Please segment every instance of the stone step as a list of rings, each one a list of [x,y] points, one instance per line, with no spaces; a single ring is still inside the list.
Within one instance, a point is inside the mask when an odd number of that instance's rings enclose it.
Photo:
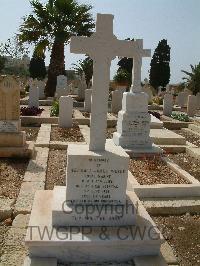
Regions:
[[[186,150],[187,154],[188,154],[196,159],[200,160],[200,148],[187,147]]]
[[[189,198],[178,198],[180,199],[174,198],[146,198],[142,200],[145,207],[149,214],[154,215],[181,215],[187,213],[200,213],[200,197],[191,197]]]
[[[184,145],[159,145],[160,148],[164,150],[167,154],[176,153],[184,153],[186,151],[186,147],[188,146]]]
[[[194,124],[190,124],[188,127],[189,129],[200,134],[200,124],[198,125]]]
[[[161,145],[186,145],[186,139],[184,137],[177,134],[172,131],[165,129],[151,129],[150,132],[150,136],[154,144]]]

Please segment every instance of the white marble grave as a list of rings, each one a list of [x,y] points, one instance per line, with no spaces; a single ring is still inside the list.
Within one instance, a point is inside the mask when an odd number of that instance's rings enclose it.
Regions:
[[[106,131],[110,67],[110,61],[118,55],[123,56],[129,56],[128,52],[132,45],[130,41],[118,41],[113,34],[113,16],[97,14],[96,32],[90,38],[82,37],[73,37],[70,44],[71,52],[88,54],[94,61],[94,71],[90,139],[90,144],[73,144],[68,146],[66,178],[66,187],[55,187],[53,191],[38,191],[35,196],[26,240],[29,250],[30,257],[53,257],[64,263],[71,262],[100,262],[129,260],[138,255],[154,255],[159,254],[160,246],[163,240],[150,217],[141,205],[136,213],[137,197],[134,192],[126,192],[128,173],[129,157],[121,147],[115,146],[112,140],[106,141]],[[46,235],[41,239],[38,228],[43,231],[45,225],[52,233],[51,239]],[[131,237],[136,227],[146,231],[144,237]],[[109,237],[105,239],[102,234],[106,231]],[[128,228],[124,232],[122,225]],[[97,133],[98,129],[102,134]],[[149,231],[153,236],[149,235]]]
[[[150,57],[151,53],[150,50],[143,50],[143,40],[135,40],[133,48],[132,56],[134,60],[133,75],[133,82],[131,87],[131,91],[123,94],[122,106],[122,110],[118,114],[117,131],[113,135],[113,140],[115,144],[125,148],[128,153],[132,156],[140,156],[153,154],[161,152],[159,148],[155,147],[152,143],[150,136],[150,122],[151,118],[148,112],[148,95],[142,91],[141,84],[141,77],[142,57]]]
[[[72,121],[73,104],[73,99],[69,96],[61,96],[59,99],[59,127],[64,128],[70,128],[72,127],[73,119]]]

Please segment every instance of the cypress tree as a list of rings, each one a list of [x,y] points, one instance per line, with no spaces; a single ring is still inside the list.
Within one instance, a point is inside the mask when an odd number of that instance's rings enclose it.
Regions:
[[[30,74],[30,77],[34,79],[36,78],[41,80],[44,79],[47,73],[45,65],[45,57],[44,53],[42,54],[38,54],[35,50],[32,57],[32,58],[30,62],[29,70]]]
[[[156,89],[160,86],[164,87],[169,83],[170,79],[170,64],[169,66],[170,60],[170,47],[167,43],[167,41],[166,39],[162,39],[158,44],[157,48],[156,48],[151,61],[150,67],[150,74],[149,76],[150,84]]]

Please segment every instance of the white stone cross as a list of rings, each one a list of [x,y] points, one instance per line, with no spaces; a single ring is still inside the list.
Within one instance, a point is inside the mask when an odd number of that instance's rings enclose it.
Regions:
[[[96,31],[90,38],[84,37],[77,37],[75,36],[71,38],[70,51],[73,53],[88,54],[93,60],[93,81],[92,102],[90,139],[89,150],[94,151],[104,151],[105,149],[106,136],[107,120],[107,114],[108,104],[107,104],[109,92],[110,72],[110,66],[111,62],[116,56],[129,57],[134,57],[134,48],[135,42],[118,40],[113,33],[113,22],[114,16],[107,14],[97,14]]]
[[[135,49],[134,54],[130,57],[133,57],[134,61],[133,64],[132,81],[131,91],[134,92],[142,92],[141,83],[141,77],[142,59],[144,57],[150,57],[151,55],[151,50],[149,49],[143,49],[143,40],[141,39],[137,39],[135,42]]]

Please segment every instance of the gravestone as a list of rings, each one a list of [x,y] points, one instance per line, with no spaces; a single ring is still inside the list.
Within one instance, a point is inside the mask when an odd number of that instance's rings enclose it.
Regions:
[[[78,96],[79,100],[85,100],[85,91],[87,90],[87,86],[85,76],[85,74],[83,73],[80,78],[78,88]]]
[[[36,107],[34,108],[39,108],[39,91],[38,82],[36,79],[30,82],[29,95],[29,102],[28,104],[29,108]]]
[[[145,84],[142,88],[142,91],[146,93],[148,96],[148,102],[151,102],[153,98],[153,90],[152,92],[153,87],[149,84],[148,79],[146,79],[144,80]]]
[[[160,251],[160,246],[163,241],[160,237],[158,231],[153,228],[152,220],[144,208],[140,208],[138,215],[133,207],[136,205],[136,197],[135,193],[126,191],[128,175],[128,171],[129,157],[122,148],[114,145],[112,140],[106,141],[105,131],[100,128],[99,122],[106,127],[107,121],[107,116],[110,68],[107,66],[104,72],[100,71],[102,66],[105,67],[116,55],[127,56],[131,55],[127,51],[132,48],[133,43],[128,41],[118,41],[113,34],[113,15],[102,15],[98,14],[97,19],[96,32],[90,38],[82,37],[73,37],[70,44],[71,52],[82,53],[88,54],[94,61],[93,97],[91,119],[91,132],[90,144],[73,144],[69,145],[67,154],[66,187],[54,187],[54,191],[38,191],[34,200],[32,212],[29,225],[29,230],[27,231],[26,242],[29,248],[30,257],[53,257],[64,263],[71,262],[76,263],[118,261],[129,260],[138,255],[157,255]],[[131,234],[135,227],[141,230],[151,229],[154,236],[156,236],[156,241],[147,234],[143,237],[132,238]],[[43,229],[45,225],[50,231],[54,230],[52,238],[40,239],[38,228]],[[98,135],[101,139],[95,138],[95,131],[100,130],[103,135]],[[102,233],[106,233],[110,236],[103,240]],[[66,229],[71,232],[70,238],[66,237],[67,233]],[[124,210],[123,213],[119,213],[118,207]],[[123,240],[126,235],[126,241],[125,246]],[[123,227],[131,229],[123,231]],[[98,101],[102,104],[95,106]],[[122,232],[118,232],[122,226]],[[33,232],[33,228],[37,229]]]
[[[187,104],[188,97],[188,93],[183,91],[183,92],[178,93],[177,100],[177,105],[181,107],[185,107]]]
[[[199,110],[200,108],[200,93],[199,91],[196,95],[197,107]]]
[[[73,99],[69,96],[61,96],[59,100],[59,127],[64,128],[70,128],[72,127],[73,119],[72,121],[73,104]]]
[[[134,62],[133,72],[132,76],[133,80],[130,92],[123,93],[122,110],[118,113],[117,130],[113,135],[113,140],[115,144],[122,147],[126,150],[129,155],[134,157],[146,155],[153,155],[157,153],[161,153],[161,150],[153,145],[150,136],[150,122],[151,118],[148,112],[148,95],[142,91],[141,82],[141,77],[142,57],[150,57],[152,51],[143,49],[143,40],[135,40],[135,45],[133,50],[132,55]]]
[[[58,77],[57,75],[57,81],[56,90],[61,89],[65,89],[67,86],[67,77],[63,75],[59,75]]]
[[[171,116],[173,108],[173,96],[169,93],[168,93],[164,95],[163,104],[163,115],[170,116]]]
[[[46,83],[44,81],[40,80],[39,79],[37,86],[38,84],[39,92],[39,100],[45,99],[45,95],[44,90],[45,92],[45,87]]]
[[[26,143],[26,132],[21,131],[20,108],[20,88],[19,84],[15,78],[11,76],[5,76],[0,82],[0,157],[31,157],[33,154],[32,149],[33,151],[33,144],[30,145]]]
[[[116,90],[112,92],[112,96],[111,111],[112,113],[117,114],[121,109],[122,105],[123,91],[121,90]]]
[[[85,95],[84,110],[86,112],[91,112],[92,95],[92,89],[86,89],[85,91]]]
[[[68,96],[70,93],[70,88],[67,84],[67,77],[63,75],[59,75],[58,77],[57,75],[57,81],[56,92],[56,96],[58,99],[62,96]]]
[[[187,112],[188,116],[192,117],[196,114],[197,108],[197,97],[194,95],[189,95],[188,97],[187,108]]]

